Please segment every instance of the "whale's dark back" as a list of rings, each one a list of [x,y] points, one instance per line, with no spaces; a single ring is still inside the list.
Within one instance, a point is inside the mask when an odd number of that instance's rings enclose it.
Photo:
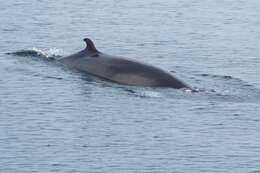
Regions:
[[[162,87],[177,88],[175,89],[184,88],[189,88],[187,85],[167,72],[163,71],[163,70],[156,67],[135,61],[126,58],[115,56],[108,55],[97,51],[94,45],[92,41],[88,39],[86,43],[89,44],[93,44],[89,46],[84,50],[80,52],[63,58],[58,61],[66,65],[88,73],[122,84],[140,86]]]

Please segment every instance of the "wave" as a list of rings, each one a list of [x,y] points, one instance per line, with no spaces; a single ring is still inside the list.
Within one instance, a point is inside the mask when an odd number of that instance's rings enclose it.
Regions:
[[[8,55],[12,55],[26,57],[37,57],[44,58],[50,60],[54,60],[61,57],[62,50],[56,48],[52,48],[48,50],[41,50],[37,48],[31,48],[33,49],[25,50],[20,50],[15,52],[5,53]]]
[[[199,76],[206,77],[218,78],[227,79],[236,79],[234,77],[227,75],[221,75],[207,74],[198,74]]]
[[[230,100],[237,101],[241,101],[259,103],[260,91],[260,89],[254,85],[240,78],[228,75],[205,74],[204,74],[198,74],[195,76],[201,77],[200,82],[202,85],[204,82],[204,93],[209,96],[215,98],[222,98],[227,101],[227,100],[232,101]]]
[[[206,77],[210,79],[218,80],[222,80],[223,82],[225,81],[229,82],[227,81],[234,83],[240,83],[242,86],[247,87],[254,87],[254,85],[250,84],[247,82],[239,78],[227,75],[223,75],[207,74],[199,74],[196,76]]]

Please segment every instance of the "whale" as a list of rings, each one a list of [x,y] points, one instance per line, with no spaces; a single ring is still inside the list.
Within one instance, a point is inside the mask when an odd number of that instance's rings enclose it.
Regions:
[[[114,82],[125,85],[137,86],[148,87],[153,87],[170,88],[179,89],[184,88],[191,89],[191,87],[171,74],[159,68],[152,65],[141,62],[127,58],[119,56],[115,56],[103,53],[97,50],[92,40],[88,38],[83,39],[86,44],[86,48],[76,53],[69,56],[64,57],[58,60],[58,62],[70,68],[74,68],[80,71]]]

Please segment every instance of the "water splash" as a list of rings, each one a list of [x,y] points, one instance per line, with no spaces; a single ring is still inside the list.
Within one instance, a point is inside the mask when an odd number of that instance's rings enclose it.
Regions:
[[[145,91],[140,91],[136,93],[138,95],[142,97],[147,97],[158,98],[162,97],[162,94],[158,92],[154,91],[144,90]]]
[[[139,97],[146,97],[155,98],[159,98],[163,97],[162,93],[161,92],[150,89],[148,87],[146,88],[141,88],[130,86],[132,87],[122,88],[122,86],[118,87],[121,88],[125,91],[126,91],[132,95]]]
[[[51,48],[48,50],[43,50],[33,47],[32,49],[26,50],[22,50],[14,52],[8,53],[6,54],[8,55],[12,55],[26,57],[39,57],[44,58],[50,60],[54,60],[58,58],[62,57],[63,51],[60,49],[55,48]]]
[[[32,48],[33,51],[37,52],[38,55],[43,56],[47,58],[56,58],[61,57],[62,50],[60,49],[54,48],[48,49],[50,50],[43,51],[37,48]]]

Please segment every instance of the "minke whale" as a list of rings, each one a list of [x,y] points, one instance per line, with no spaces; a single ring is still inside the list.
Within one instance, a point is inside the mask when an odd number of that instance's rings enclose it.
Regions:
[[[136,86],[153,87],[158,87],[173,88],[177,89],[184,88],[191,89],[189,86],[169,73],[157,67],[126,58],[118,56],[114,56],[103,53],[97,50],[93,42],[89,38],[85,38],[86,48],[79,52],[62,58],[57,61],[66,66],[77,69],[84,72],[121,84]]]

